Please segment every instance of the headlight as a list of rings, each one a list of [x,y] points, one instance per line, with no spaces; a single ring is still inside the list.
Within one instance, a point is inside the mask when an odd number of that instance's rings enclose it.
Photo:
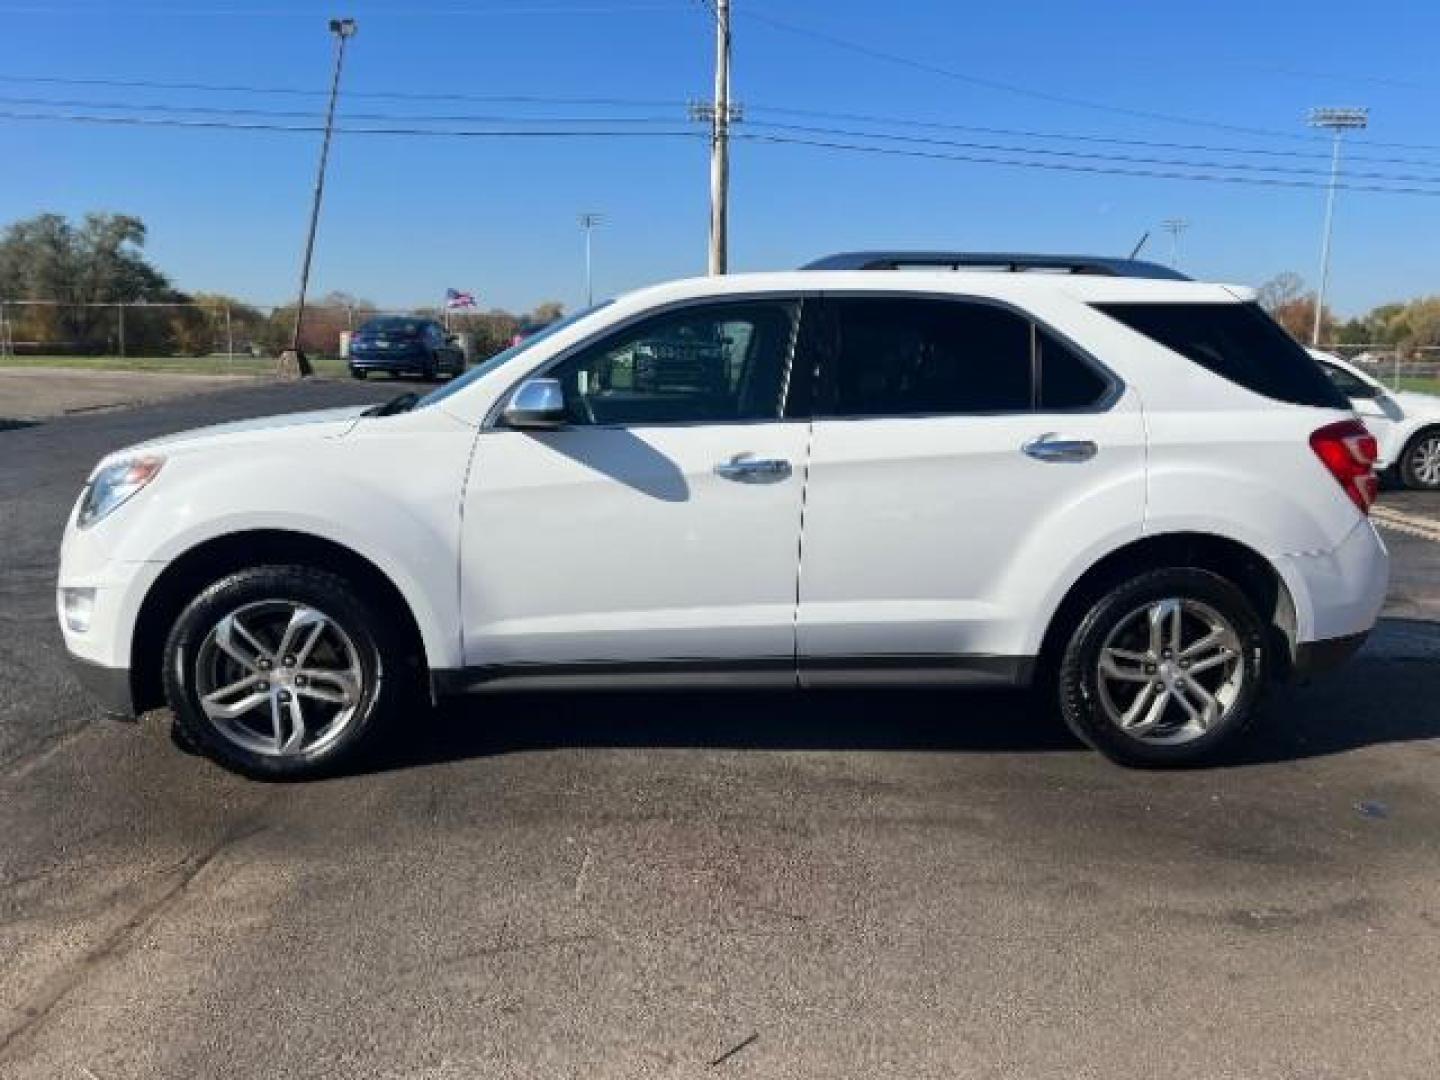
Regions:
[[[165,459],[159,456],[148,455],[124,459],[102,467],[93,475],[82,494],[77,521],[78,527],[85,528],[102,519],[150,483],[160,471]]]

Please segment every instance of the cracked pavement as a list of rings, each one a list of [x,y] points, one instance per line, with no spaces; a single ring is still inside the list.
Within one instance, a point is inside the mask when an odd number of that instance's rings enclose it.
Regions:
[[[0,1077],[689,1077],[1413,1077],[1433,1074],[1440,1043],[1440,543],[1387,531],[1396,573],[1386,620],[1358,659],[1337,677],[1272,693],[1263,727],[1225,767],[1174,773],[1122,771],[1082,748],[1016,696],[933,693],[578,695],[481,699],[416,716],[404,746],[369,773],[290,787],[242,781],[176,748],[163,712],[132,726],[102,721],[67,676],[51,596],[60,525],[90,464],[104,451],[152,434],[234,417],[388,397],[390,385],[319,384],[241,390],[0,432],[0,984]],[[1384,502],[1405,514],[1440,517],[1440,499],[1394,492]]]

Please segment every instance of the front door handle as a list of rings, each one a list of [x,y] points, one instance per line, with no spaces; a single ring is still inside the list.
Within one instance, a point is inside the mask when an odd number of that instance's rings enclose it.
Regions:
[[[747,454],[739,454],[727,461],[716,464],[713,471],[718,477],[742,483],[771,483],[786,479],[791,475],[792,470],[790,462],[782,459],[768,459],[756,458]]]
[[[1021,448],[1026,455],[1037,460],[1049,463],[1078,463],[1090,460],[1097,454],[1098,448],[1095,442],[1087,440],[1069,440],[1058,438],[1057,433],[1047,432],[1023,444]]]

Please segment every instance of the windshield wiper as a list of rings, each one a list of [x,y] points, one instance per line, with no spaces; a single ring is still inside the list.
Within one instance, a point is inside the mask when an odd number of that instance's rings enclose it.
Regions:
[[[393,415],[409,411],[419,402],[419,396],[413,392],[405,392],[385,402],[365,410],[362,415],[369,417],[380,417]]]

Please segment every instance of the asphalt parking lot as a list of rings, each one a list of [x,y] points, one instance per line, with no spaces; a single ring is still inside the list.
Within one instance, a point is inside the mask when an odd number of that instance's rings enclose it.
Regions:
[[[1366,650],[1338,676],[1272,694],[1263,726],[1225,766],[1182,773],[1126,772],[1104,762],[1016,697],[918,693],[495,697],[416,717],[412,737],[371,773],[282,787],[242,781],[176,749],[163,712],[132,726],[101,721],[67,674],[52,609],[56,548],[64,517],[88,469],[102,452],[154,434],[236,417],[388,397],[393,384],[322,383],[247,389],[0,430],[0,1076],[9,1077],[765,1077],[1414,1077],[1435,1075],[1440,1040],[1440,543],[1415,530],[1384,532],[1395,556],[1392,602]],[[1384,505],[1415,519],[1440,519],[1440,499],[1391,492]]]

